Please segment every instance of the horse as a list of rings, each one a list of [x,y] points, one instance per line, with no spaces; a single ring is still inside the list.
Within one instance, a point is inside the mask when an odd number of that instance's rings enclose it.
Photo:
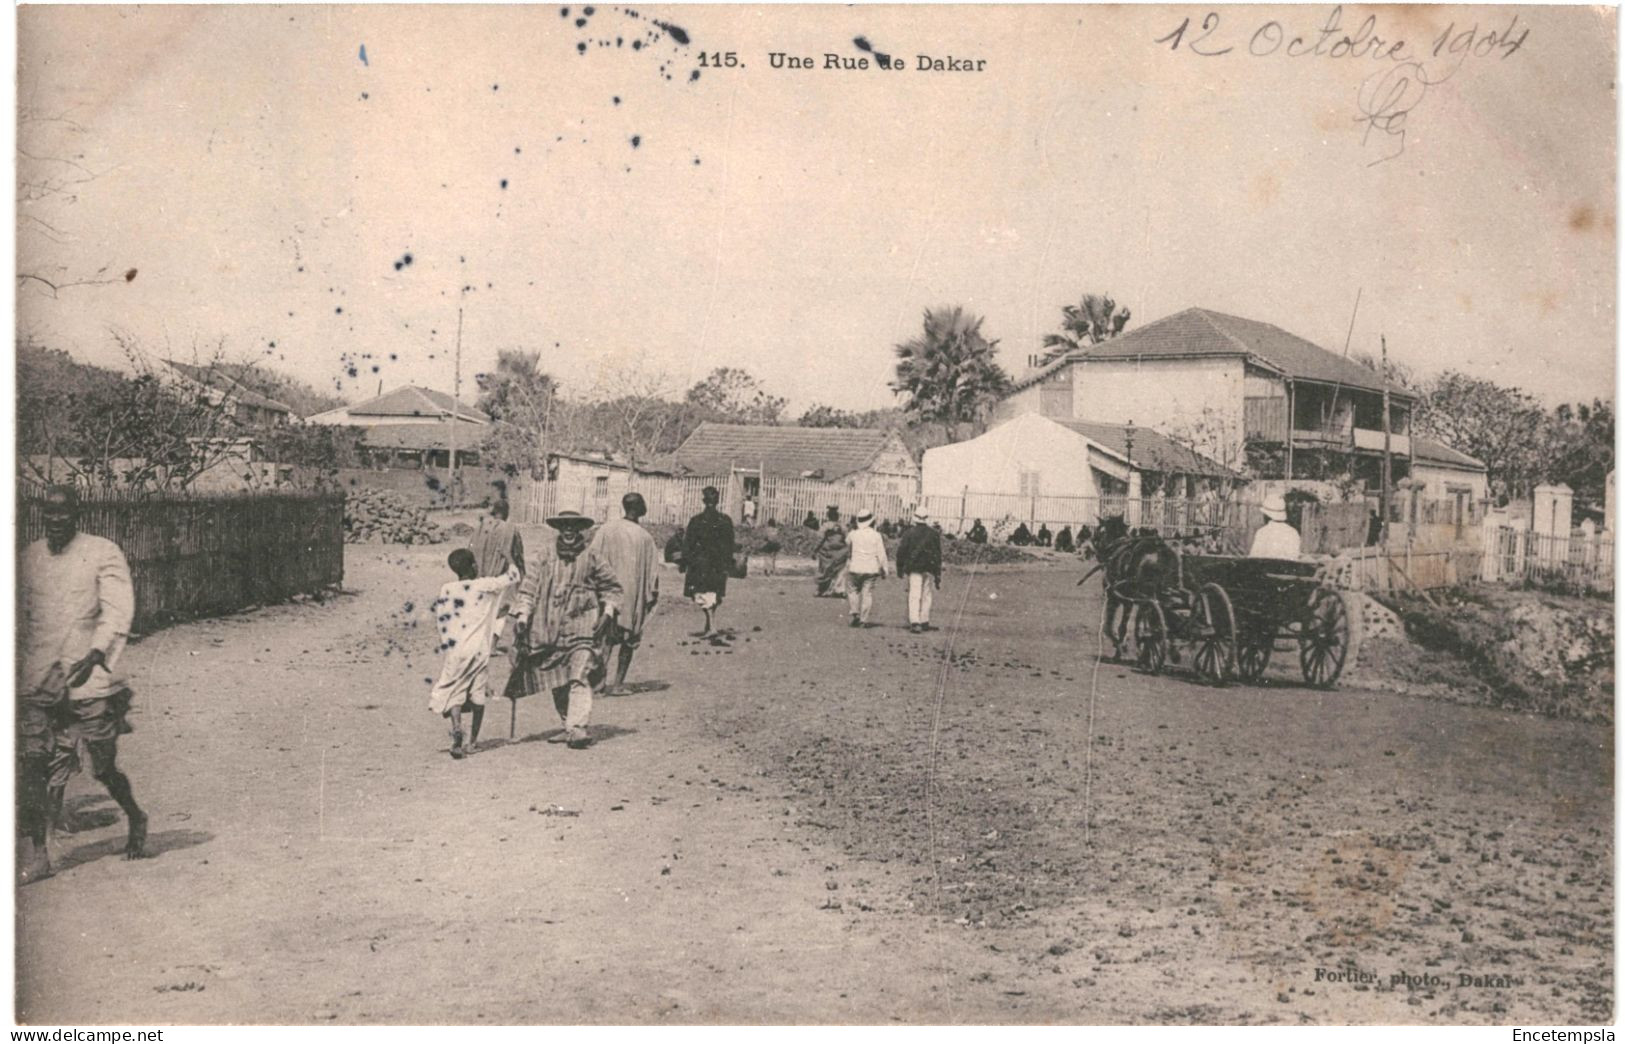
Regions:
[[[1104,517],[1091,536],[1093,554],[1096,562],[1078,583],[1083,584],[1097,572],[1102,572],[1106,602],[1103,632],[1113,641],[1113,661],[1123,658],[1131,613],[1126,610],[1137,600],[1158,598],[1163,591],[1179,581],[1180,565],[1177,551],[1151,527],[1131,530],[1122,515]]]

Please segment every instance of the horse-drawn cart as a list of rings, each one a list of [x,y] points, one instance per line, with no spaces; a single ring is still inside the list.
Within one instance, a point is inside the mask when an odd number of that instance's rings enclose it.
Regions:
[[[1115,595],[1132,609],[1135,662],[1150,674],[1160,672],[1170,659],[1179,661],[1183,645],[1197,674],[1216,685],[1237,678],[1250,683],[1260,681],[1280,642],[1296,643],[1302,676],[1311,686],[1330,687],[1337,681],[1350,657],[1354,643],[1351,611],[1343,593],[1325,582],[1319,563],[1277,559],[1175,554],[1172,569],[1147,570],[1118,582]]]

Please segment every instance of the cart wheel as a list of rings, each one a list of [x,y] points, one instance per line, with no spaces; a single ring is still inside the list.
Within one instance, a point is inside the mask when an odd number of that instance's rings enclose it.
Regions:
[[[1223,685],[1234,676],[1236,669],[1236,630],[1234,614],[1227,593],[1217,583],[1207,583],[1198,591],[1194,614],[1192,635],[1194,648],[1193,665],[1199,675],[1215,685]]]
[[[1160,673],[1166,663],[1168,651],[1168,640],[1166,622],[1160,606],[1157,601],[1148,601],[1137,602],[1134,613],[1134,629],[1136,664],[1142,671],[1154,675]]]
[[[1242,640],[1237,647],[1237,674],[1241,680],[1250,684],[1257,683],[1263,676],[1270,662],[1273,649],[1273,641],[1270,637],[1252,636]]]
[[[1335,590],[1322,588],[1312,597],[1306,618],[1301,625],[1299,638],[1300,662],[1304,679],[1312,685],[1324,688],[1332,686],[1341,674],[1352,647],[1350,614],[1342,593]]]

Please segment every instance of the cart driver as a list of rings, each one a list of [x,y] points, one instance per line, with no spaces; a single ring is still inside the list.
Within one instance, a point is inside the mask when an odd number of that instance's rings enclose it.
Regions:
[[[1249,553],[1249,557],[1298,560],[1301,556],[1301,540],[1299,532],[1286,521],[1287,515],[1284,497],[1281,493],[1271,493],[1263,500],[1262,511],[1267,523],[1255,533]]]

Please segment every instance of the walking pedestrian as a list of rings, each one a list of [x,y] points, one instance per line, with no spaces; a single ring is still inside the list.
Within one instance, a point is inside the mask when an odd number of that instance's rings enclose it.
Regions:
[[[133,731],[125,720],[132,695],[119,667],[134,615],[134,590],[128,563],[121,549],[110,540],[79,532],[80,500],[73,486],[51,486],[42,505],[45,536],[31,543],[21,556],[19,584],[18,789],[19,877],[22,884],[52,875],[46,838],[50,823],[60,818],[66,784],[78,767],[81,746],[90,756],[93,777],[106,789],[128,819],[126,859],[145,858],[148,817],[135,801],[128,777],[117,767],[117,736]]]
[[[479,577],[475,551],[460,547],[450,553],[446,562],[456,577],[444,584],[432,605],[444,659],[440,675],[430,693],[430,710],[449,720],[452,739],[450,756],[459,760],[475,751],[490,690],[489,674],[492,654],[500,629],[499,620],[514,586],[523,578],[517,566],[511,564],[497,577]],[[466,746],[463,718],[465,709],[472,716]]]
[[[849,536],[849,558],[847,570],[847,594],[851,628],[866,626],[872,609],[874,589],[879,580],[891,574],[883,538],[873,527],[874,516],[872,511],[865,510],[856,517],[857,527]]]
[[[844,596],[846,592],[845,575],[849,552],[846,528],[841,524],[838,506],[829,506],[819,542],[815,548],[813,554],[818,566],[818,574],[816,580],[816,596]]]
[[[897,549],[897,568],[899,575],[906,577],[908,584],[908,618],[911,634],[934,629],[929,623],[934,590],[940,588],[942,563],[940,533],[929,524],[923,509],[916,509],[912,524],[903,533]]]
[[[685,530],[683,557],[685,572],[685,597],[689,597],[704,611],[704,624],[701,636],[708,635],[712,629],[714,615],[725,596],[727,580],[734,567],[734,528],[731,519],[717,509],[721,496],[715,487],[707,486],[702,491],[703,511],[691,518]]]
[[[502,577],[510,565],[517,566],[522,574],[525,569],[523,541],[518,527],[509,521],[509,503],[504,499],[499,499],[491,505],[488,515],[482,518],[470,546],[475,558],[477,576],[481,578]]]
[[[606,671],[613,667],[614,675],[605,690],[605,695],[617,695],[624,691],[627,675],[647,622],[659,598],[659,551],[653,538],[639,521],[648,512],[644,498],[634,490],[622,497],[623,518],[606,523],[593,537],[588,551],[598,553],[623,589],[620,611],[606,650]]]
[[[547,520],[556,533],[555,543],[534,558],[519,588],[513,613],[516,618],[515,649],[516,664],[505,693],[511,700],[549,690],[564,728],[558,737],[575,750],[591,744],[589,728],[594,686],[603,683],[606,637],[621,604],[622,587],[600,555],[589,550],[586,535],[593,521],[573,511],[562,511]]]

